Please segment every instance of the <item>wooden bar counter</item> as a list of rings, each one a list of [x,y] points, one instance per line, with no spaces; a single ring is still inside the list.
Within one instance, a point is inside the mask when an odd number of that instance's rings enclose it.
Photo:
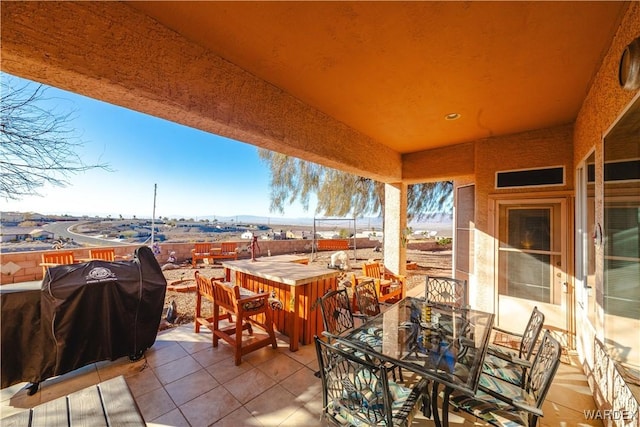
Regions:
[[[339,272],[328,268],[300,264],[293,259],[287,259],[283,257],[265,257],[254,260],[242,260],[222,262],[226,272],[226,280],[233,281],[240,286],[256,292],[266,291],[275,293],[275,297],[283,302],[283,310],[274,310],[274,324],[277,330],[290,337],[290,351],[298,351],[300,341],[304,344],[312,344],[314,335],[320,335],[324,329],[320,309],[315,307],[316,300],[323,295],[327,290],[336,288]]]

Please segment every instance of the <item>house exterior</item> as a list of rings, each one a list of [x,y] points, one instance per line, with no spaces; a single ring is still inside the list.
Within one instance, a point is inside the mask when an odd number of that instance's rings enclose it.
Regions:
[[[407,225],[407,185],[448,179],[455,182],[454,275],[468,279],[473,308],[494,312],[499,325],[522,330],[534,305],[546,313],[545,325],[561,338],[566,349],[576,351],[592,381],[592,390],[602,408],[626,408],[637,413],[638,401],[625,377],[640,377],[640,180],[640,88],[624,88],[619,79],[621,57],[640,36],[640,2],[416,2],[412,4],[271,4],[260,8],[242,3],[209,4],[91,2],[53,3],[10,2],[2,5],[2,70],[235,139],[385,182],[384,262],[388,269],[401,274],[407,263],[402,237]],[[361,22],[396,22],[381,36],[378,28]],[[447,121],[434,122],[429,114],[436,105]],[[476,51],[464,51],[477,37],[487,37]],[[320,24],[316,33],[310,24],[298,35],[310,15]],[[503,67],[497,72],[482,68],[483,61]],[[545,24],[557,29],[546,39]],[[483,103],[474,105],[473,96],[483,94]],[[477,58],[477,67],[459,64]],[[518,42],[530,48],[513,51]],[[464,96],[467,104],[453,105]],[[397,28],[409,28],[407,37]]]
[[[29,240],[49,240],[54,238],[54,233],[46,230],[29,227],[2,227],[0,234],[0,242],[17,242]]]

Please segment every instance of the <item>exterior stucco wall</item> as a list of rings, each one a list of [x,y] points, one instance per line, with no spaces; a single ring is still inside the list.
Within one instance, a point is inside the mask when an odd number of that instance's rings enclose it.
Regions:
[[[573,146],[572,141],[573,125],[567,125],[553,128],[476,141],[475,147],[475,221],[474,244],[474,272],[469,278],[470,294],[476,296],[474,307],[495,313],[495,283],[494,253],[496,242],[491,221],[491,213],[490,196],[501,195],[516,195],[520,193],[530,195],[537,192],[565,192],[573,189]],[[565,186],[541,187],[535,190],[529,189],[495,189],[495,173],[499,171],[549,167],[552,166],[565,166]],[[469,182],[467,178],[457,181],[455,185],[462,185]]]
[[[402,173],[404,182],[410,184],[424,182],[430,182],[448,180],[453,176],[457,177],[467,175],[472,175],[474,172],[474,143],[466,143],[403,155],[403,169]]]

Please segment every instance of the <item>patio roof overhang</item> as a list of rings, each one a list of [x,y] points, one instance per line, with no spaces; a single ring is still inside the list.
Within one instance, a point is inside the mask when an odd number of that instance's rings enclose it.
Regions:
[[[573,123],[629,2],[597,2],[73,2],[4,2],[2,6],[2,70],[16,75],[248,143],[386,182],[417,182],[473,173],[473,142],[485,138]],[[445,120],[451,112],[461,115],[458,120]],[[430,167],[424,167],[427,159],[439,159]]]

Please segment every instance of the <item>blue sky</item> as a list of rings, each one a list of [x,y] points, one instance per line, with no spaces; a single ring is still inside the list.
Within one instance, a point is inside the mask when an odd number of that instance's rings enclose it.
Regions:
[[[46,96],[62,111],[75,110],[75,117],[71,123],[84,143],[79,154],[86,164],[107,163],[112,171],[97,169],[69,176],[70,185],[62,188],[47,185],[39,190],[40,196],[26,197],[19,201],[4,201],[1,210],[35,212],[49,214],[94,215],[152,218],[154,184],[157,184],[156,217],[186,217],[253,215],[275,218],[313,217],[314,205],[306,213],[299,204],[286,207],[284,215],[270,213],[269,208],[269,173],[265,164],[258,158],[257,147],[211,134],[54,88],[47,88]]]

